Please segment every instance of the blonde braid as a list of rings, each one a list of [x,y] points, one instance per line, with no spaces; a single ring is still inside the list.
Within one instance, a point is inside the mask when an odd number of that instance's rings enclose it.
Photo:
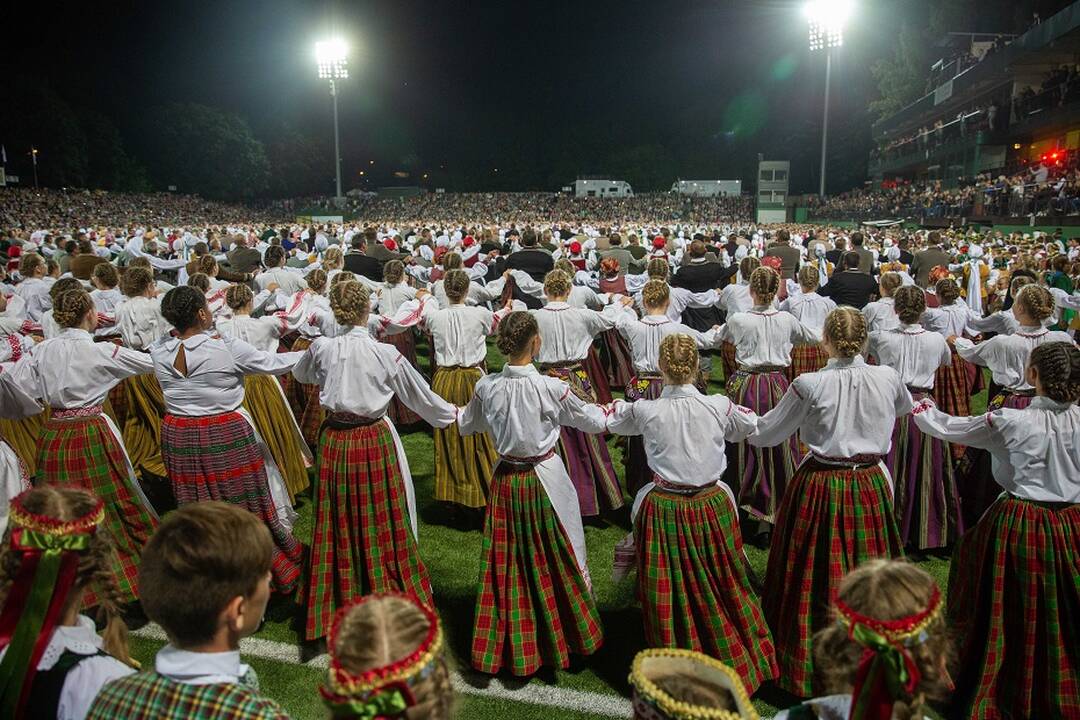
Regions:
[[[668,284],[662,280],[654,279],[648,281],[645,285],[642,291],[642,302],[647,309],[656,309],[661,307],[670,300],[670,290]]]
[[[248,286],[241,284],[234,284],[227,289],[225,298],[227,306],[234,310],[238,310],[242,309],[252,302],[254,298],[252,291]]]
[[[698,373],[699,363],[699,356],[696,343],[691,337],[683,333],[674,333],[664,337],[660,345],[659,352],[659,365],[662,372],[676,384],[688,384],[694,381]]]
[[[650,279],[657,279],[666,280],[670,273],[670,267],[668,261],[664,258],[653,258],[647,262],[646,270],[647,274]]]
[[[545,276],[544,283],[544,291],[548,298],[562,298],[568,296],[571,290],[572,284],[571,278],[564,272],[557,270],[553,270]]]
[[[824,326],[824,337],[832,346],[840,358],[851,358],[860,353],[867,339],[867,325],[865,317],[856,309],[844,306],[834,310],[827,316]]]
[[[761,266],[753,271],[750,276],[749,287],[759,305],[770,305],[780,287],[780,274],[771,267]]]
[[[94,307],[93,303],[88,293],[81,289],[62,292],[54,301],[53,318],[61,328],[76,328]]]
[[[364,326],[370,311],[370,293],[367,287],[356,281],[348,281],[334,285],[329,294],[331,309],[337,322],[344,326]]]

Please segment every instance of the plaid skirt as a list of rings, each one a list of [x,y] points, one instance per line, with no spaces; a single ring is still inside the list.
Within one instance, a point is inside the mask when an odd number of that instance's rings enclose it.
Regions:
[[[954,554],[949,581],[947,619],[956,641],[958,670],[954,677],[959,718],[1080,718],[1080,505],[1039,503],[1006,496],[997,501],[975,527],[960,540]]]
[[[908,413],[896,419],[891,446],[885,462],[894,483],[894,508],[899,531],[905,545],[920,550],[946,547],[962,535],[965,526],[960,510],[960,501],[948,442],[923,433],[912,420]],[[926,395],[912,393],[917,402]]]
[[[981,372],[979,368],[960,357],[955,348],[950,346],[951,352],[951,365],[940,366],[936,372],[933,393],[934,400],[941,411],[953,416],[966,417],[971,415],[971,397],[974,391],[977,378],[981,378]],[[958,461],[964,454],[966,446],[952,444],[951,449],[953,461]]]
[[[649,468],[642,435],[625,437],[625,441],[623,460],[626,489],[630,496],[634,497],[643,485],[652,479],[653,471]],[[659,398],[663,389],[662,377],[655,375],[645,376],[635,377],[625,387],[625,399],[631,403],[638,400],[651,400]]]
[[[817,344],[802,344],[793,346],[791,354],[791,363],[789,370],[788,377],[792,381],[802,374],[819,371],[824,368],[828,360],[828,354]]]
[[[12,420],[0,418],[0,432],[22,462],[26,469],[28,476],[32,478],[36,475],[38,447],[38,442],[49,416],[49,411],[47,407],[42,413],[17,420]]]
[[[772,447],[755,447],[744,441],[735,446],[734,476],[739,484],[738,496],[741,507],[757,520],[771,523],[775,522],[776,508],[803,455],[796,434],[779,445]],[[762,416],[778,404],[790,385],[784,371],[754,372],[738,370],[728,383],[727,394],[734,403],[747,407]]]
[[[412,329],[408,331],[384,337],[380,342],[394,346],[411,365],[419,371],[419,367],[417,358],[415,333]],[[422,418],[404,403],[395,394],[388,408],[387,413],[396,427],[405,427],[422,423]],[[452,432],[457,432],[455,427]],[[434,350],[432,344],[432,355]]]
[[[491,494],[485,519],[479,584],[473,628],[471,663],[476,670],[494,674],[505,668],[518,677],[535,674],[542,667],[567,668],[572,654],[589,655],[600,648],[603,638],[599,613],[568,538],[534,470],[509,471],[512,466],[497,466],[491,484]]]
[[[568,472],[577,492],[582,516],[596,516],[604,510],[622,507],[624,501],[608,448],[602,435],[592,435],[568,426],[562,426],[557,447],[558,453],[566,464]],[[544,370],[547,375],[564,380],[578,397],[589,404],[598,402],[590,380],[579,364],[571,367],[551,367]]]
[[[286,402],[276,378],[266,375],[245,375],[244,380],[245,395],[242,405],[249,413],[259,434],[265,443],[284,480],[290,502],[295,503],[295,497],[309,487],[308,471],[310,452],[300,435],[296,422]]]
[[[724,487],[714,486],[694,495],[680,494],[654,489],[643,499],[634,526],[637,567],[637,589],[643,612],[647,647],[675,647],[703,652],[734,668],[751,694],[765,681],[776,677],[777,668],[774,649],[757,594],[752,590],[748,576],[736,511]]]
[[[612,395],[607,372],[595,347],[590,346],[586,355],[581,364],[581,368],[585,371],[596,398],[593,402],[607,404],[612,402]]]
[[[451,502],[473,508],[484,507],[487,503],[488,482],[498,458],[491,437],[485,432],[462,437],[456,423],[446,428],[435,428],[433,434],[435,449],[435,496],[437,500]],[[471,400],[476,383],[484,374],[480,368],[451,367],[437,369],[431,385],[432,390],[448,402],[460,406],[465,406]]]
[[[110,416],[118,428],[124,428],[126,424],[128,412],[128,403],[127,394],[121,382],[111,388],[107,396],[106,403],[108,407],[106,411]]]
[[[724,373],[724,378],[725,382],[729,382],[733,377],[737,371],[736,350],[736,346],[731,342],[724,340],[721,346],[721,360]]]
[[[117,387],[123,390],[126,400],[125,422],[122,426],[123,441],[134,468],[139,472],[162,478],[167,475],[160,449],[161,437],[161,422],[166,410],[162,390],[154,373],[126,377]]]
[[[314,513],[314,529],[302,599],[305,609],[305,639],[312,640],[328,635],[336,610],[364,595],[393,591],[411,594],[428,606],[432,606],[432,590],[427,570],[420,557],[415,537],[410,526],[404,483],[392,434],[383,420],[347,429],[324,426],[320,442]]]
[[[815,692],[812,635],[832,622],[830,608],[844,576],[862,562],[872,558],[892,558],[903,556],[902,544],[896,525],[888,481],[880,466],[874,465],[856,468],[825,465],[812,457],[803,463],[789,485],[780,505],[770,549],[763,595],[763,608],[775,641],[779,671],[776,682],[783,689],[800,697],[811,697]]]
[[[321,388],[316,384],[301,384],[290,373],[280,378],[294,416],[301,430],[302,435],[309,448],[314,448],[318,446],[320,429],[325,415],[321,405],[320,396]],[[308,350],[312,343],[312,339],[300,336],[292,343],[292,352]]]
[[[98,415],[61,420],[51,419],[46,423],[38,443],[37,471],[36,484],[84,488],[101,499],[105,506],[105,523],[115,550],[113,561],[114,576],[123,602],[138,600],[138,566],[142,550],[157,528],[158,520],[152,509],[145,505],[130,473],[125,452],[102,416]],[[96,599],[89,594],[84,604],[88,607],[96,604]]]
[[[178,505],[211,500],[218,500],[244,507],[265,522],[273,538],[272,586],[276,592],[291,593],[299,580],[303,552],[300,544],[279,518],[271,494],[262,453],[250,424],[237,412],[228,412],[220,414],[196,417],[165,415],[162,426],[162,454]]]
[[[609,389],[625,387],[631,381],[635,374],[631,355],[627,342],[618,330],[613,329],[603,332],[599,337],[599,353],[601,363],[605,370]]]

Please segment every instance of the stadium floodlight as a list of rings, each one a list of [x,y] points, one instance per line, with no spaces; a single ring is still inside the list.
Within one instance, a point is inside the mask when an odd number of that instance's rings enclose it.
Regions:
[[[336,80],[348,79],[348,69],[347,65],[348,47],[344,40],[339,37],[317,42],[315,46],[315,55],[318,71],[318,79],[329,81],[330,91],[333,101],[335,166],[336,178],[336,198],[340,200],[343,196],[341,178],[341,165]]]
[[[843,47],[843,30],[853,11],[853,0],[810,0],[804,7],[804,14],[808,21],[809,29],[809,48],[812,52],[824,50],[826,57],[826,68],[819,187],[819,197],[824,197],[826,180],[826,157],[832,49]]]

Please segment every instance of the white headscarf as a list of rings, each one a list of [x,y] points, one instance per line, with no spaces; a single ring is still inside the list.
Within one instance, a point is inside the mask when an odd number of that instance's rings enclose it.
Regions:
[[[981,314],[982,310],[981,293],[981,279],[980,266],[982,263],[983,249],[979,245],[972,243],[969,248],[969,275],[967,285],[967,295],[966,300],[969,307],[974,311]]]

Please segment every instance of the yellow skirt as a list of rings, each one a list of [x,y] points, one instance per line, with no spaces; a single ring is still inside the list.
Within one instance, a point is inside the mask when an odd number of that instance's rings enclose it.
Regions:
[[[165,406],[161,387],[153,373],[128,377],[120,384],[126,394],[127,410],[122,428],[123,441],[135,471],[148,473],[158,477],[167,477],[160,449],[162,419],[165,413]]]
[[[295,503],[295,496],[305,490],[310,485],[307,469],[312,466],[312,456],[286,400],[280,385],[274,377],[263,375],[247,375],[245,379],[245,397],[242,404],[251,416],[259,433],[265,442],[285,482],[291,501]]]
[[[0,433],[26,467],[28,477],[34,477],[36,471],[37,449],[38,440],[49,417],[49,411],[47,407],[42,413],[18,420],[9,420],[0,418]]]
[[[437,500],[451,502],[473,508],[486,506],[490,479],[498,457],[489,434],[483,433],[462,437],[455,423],[445,429],[434,428],[435,460],[435,496]],[[450,403],[461,406],[467,405],[472,397],[476,383],[484,374],[479,368],[439,368],[435,373],[432,382],[432,390]]]

